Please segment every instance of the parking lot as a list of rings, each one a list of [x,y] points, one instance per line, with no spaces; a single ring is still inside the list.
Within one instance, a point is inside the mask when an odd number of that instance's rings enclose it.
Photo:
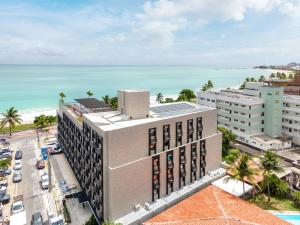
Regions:
[[[9,148],[13,151],[10,169],[11,169],[11,174],[6,177],[8,182],[7,191],[11,198],[10,203],[3,205],[3,217],[9,218],[11,215],[11,205],[15,196],[23,195],[24,208],[25,208],[27,224],[30,224],[31,218],[34,213],[40,212],[43,218],[44,224],[48,224],[48,220],[49,214],[56,215],[62,214],[62,207],[61,202],[65,194],[59,187],[58,182],[64,180],[66,184],[71,185],[75,187],[79,187],[76,179],[64,155],[60,154],[52,155],[50,156],[52,189],[50,193],[49,190],[43,190],[40,183],[41,175],[45,173],[49,173],[48,164],[46,161],[45,165],[45,169],[39,170],[36,167],[37,160],[42,158],[41,152],[36,140],[36,136],[30,136],[32,137],[20,138],[15,140],[11,140]],[[73,206],[81,211],[82,215],[71,215],[74,220],[71,224],[80,225],[91,216],[91,211],[86,209],[82,209],[75,199],[71,202],[75,203],[70,205],[70,211],[74,212]],[[15,161],[14,157],[17,150],[22,150],[22,167],[21,171],[22,175],[22,180],[17,183],[13,183],[12,179],[14,171],[13,168]],[[80,220],[76,219],[77,216],[80,217]]]

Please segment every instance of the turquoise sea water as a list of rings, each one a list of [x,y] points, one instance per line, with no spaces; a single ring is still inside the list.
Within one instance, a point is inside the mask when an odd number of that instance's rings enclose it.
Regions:
[[[277,214],[275,215],[279,217],[284,220],[285,220],[294,225],[300,225],[300,214]]]
[[[216,88],[234,87],[240,85],[247,76],[259,77],[261,75],[269,75],[271,71],[245,68],[231,69],[211,68],[207,68],[195,66],[38,66],[4,65],[0,65],[0,113],[13,105],[20,110],[42,108],[53,108],[57,106],[58,97],[58,93],[62,91],[67,95],[66,102],[79,97],[85,97],[87,89],[94,92],[94,96],[99,98],[106,94],[115,96],[118,89],[127,89],[132,88],[136,89],[145,88],[151,91],[151,95],[156,95],[159,91],[166,95],[174,95],[184,88],[198,89],[208,80],[212,80]]]

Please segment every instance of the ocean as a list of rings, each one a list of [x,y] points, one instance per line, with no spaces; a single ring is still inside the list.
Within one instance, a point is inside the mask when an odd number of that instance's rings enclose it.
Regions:
[[[49,110],[53,110],[58,106],[59,94],[62,90],[66,95],[66,101],[73,101],[74,98],[86,97],[86,93],[89,89],[94,93],[94,97],[99,98],[105,95],[115,96],[118,89],[148,89],[153,97],[160,91],[166,96],[175,95],[183,89],[188,88],[195,90],[200,88],[207,80],[212,80],[216,89],[231,87],[239,87],[247,76],[252,76],[257,78],[261,75],[269,75],[272,71],[248,68],[225,68],[194,66],[60,66],[20,65],[0,65],[0,113],[13,106],[21,112],[26,113]]]

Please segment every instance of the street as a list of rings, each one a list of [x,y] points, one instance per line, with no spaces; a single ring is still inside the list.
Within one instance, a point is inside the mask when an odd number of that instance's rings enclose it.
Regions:
[[[9,204],[4,205],[3,210],[3,216],[8,218],[11,214],[10,211],[11,205],[13,202],[13,197],[20,195],[23,195],[24,203],[26,214],[27,224],[29,224],[34,213],[40,212],[43,218],[43,224],[48,225],[48,219],[50,214],[56,216],[62,213],[62,207],[60,203],[64,197],[64,192],[63,194],[59,187],[58,182],[64,180],[69,185],[76,185],[80,189],[74,174],[67,161],[64,154],[51,155],[49,158],[51,163],[51,171],[52,189],[50,193],[49,190],[42,190],[40,183],[40,178],[43,173],[48,173],[48,162],[45,163],[45,169],[39,171],[36,167],[37,160],[42,158],[41,152],[37,142],[37,139],[34,133],[24,136],[21,133],[10,140],[10,148],[14,151],[10,168],[12,172],[11,175],[7,176],[8,184],[7,192],[11,195],[11,200]],[[82,225],[92,215],[91,211],[88,207],[82,208],[82,205],[78,203],[78,199],[71,199],[68,202],[68,207],[71,213],[72,225]],[[18,183],[13,183],[12,179],[13,173],[14,157],[17,150],[22,150],[22,181]]]
[[[24,138],[11,143],[11,145],[14,151],[21,150],[23,154],[22,161],[22,181],[18,183],[12,183],[12,175],[8,178],[10,195],[11,195],[11,199],[15,196],[19,195],[23,195],[27,221],[28,224],[31,219],[33,213],[40,212],[46,221],[48,217],[47,212],[48,211],[54,212],[55,208],[54,206],[51,206],[51,202],[49,198],[52,198],[47,190],[42,190],[39,181],[40,181],[40,177],[43,172],[36,169],[35,164],[38,157],[38,151],[36,143],[34,138]],[[5,210],[6,214],[9,209]],[[13,159],[12,164],[13,166],[14,161]]]

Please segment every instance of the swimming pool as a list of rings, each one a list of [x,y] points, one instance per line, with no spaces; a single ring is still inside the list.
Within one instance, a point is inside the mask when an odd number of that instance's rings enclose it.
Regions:
[[[296,225],[300,225],[300,214],[274,214],[278,217],[291,223],[292,224]]]

